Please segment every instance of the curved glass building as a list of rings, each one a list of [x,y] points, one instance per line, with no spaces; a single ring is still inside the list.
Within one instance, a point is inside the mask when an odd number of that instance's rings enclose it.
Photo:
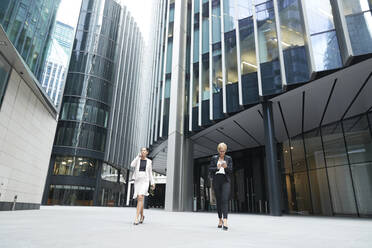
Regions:
[[[215,210],[215,201],[208,175],[209,157],[215,153],[218,142],[226,142],[235,165],[230,211],[280,215],[284,213],[320,215],[372,216],[372,178],[371,150],[372,144],[371,114],[372,100],[368,95],[372,89],[372,2],[368,0],[192,0],[166,1],[158,2],[154,21],[158,27],[154,32],[153,77],[152,109],[149,113],[148,141],[158,171],[167,175],[167,187],[165,207],[172,210]]]
[[[114,0],[83,0],[65,86],[47,182],[44,194],[43,204],[78,205],[118,205],[123,204],[127,171],[131,159],[137,151],[135,147],[139,146],[137,137],[133,135],[133,131],[138,121],[138,104],[140,65],[142,59],[143,39],[135,22],[124,6]]]

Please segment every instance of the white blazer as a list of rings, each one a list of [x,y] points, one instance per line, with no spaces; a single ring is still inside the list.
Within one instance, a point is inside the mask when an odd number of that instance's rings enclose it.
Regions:
[[[152,173],[152,162],[150,159],[146,158],[147,162],[146,163],[146,170],[145,170],[147,178],[151,183],[151,185],[154,185],[154,181]],[[132,179],[136,180],[139,172],[140,166],[140,160],[141,160],[139,156],[135,156],[137,157],[132,161],[130,166],[135,168],[134,171],[132,178]]]

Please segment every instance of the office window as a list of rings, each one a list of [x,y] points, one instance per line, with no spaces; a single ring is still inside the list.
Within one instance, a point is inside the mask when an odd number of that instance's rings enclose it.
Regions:
[[[11,69],[10,65],[6,62],[2,55],[0,53],[0,109],[2,104],[2,103],[5,93],[8,82]]]

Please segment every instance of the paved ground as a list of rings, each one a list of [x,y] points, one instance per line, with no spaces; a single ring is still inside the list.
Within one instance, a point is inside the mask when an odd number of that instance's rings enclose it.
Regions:
[[[171,247],[214,248],[223,247],[227,248],[244,247],[267,247],[271,248],[282,247],[309,247],[313,248],[324,247],[348,247],[372,247],[372,219],[310,217],[288,216],[278,217],[238,214],[231,214],[229,218],[230,229],[226,232],[216,228],[217,220],[215,213],[174,213],[161,210],[145,210],[145,223],[138,226],[133,226],[134,208],[67,207],[42,207],[41,210],[18,211],[12,212],[0,212],[0,248],[47,247],[55,248],[78,247],[101,248],[112,247],[152,247]]]

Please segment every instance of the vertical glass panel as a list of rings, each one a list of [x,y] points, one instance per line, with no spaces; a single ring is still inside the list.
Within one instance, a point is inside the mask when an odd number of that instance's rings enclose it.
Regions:
[[[349,33],[352,48],[355,55],[360,55],[370,53],[372,53],[372,12],[368,11],[363,13],[357,14],[346,15],[346,21]]]
[[[349,158],[351,164],[357,163],[372,162],[372,141],[366,114],[361,116],[355,117],[344,121],[343,123],[347,147]]]
[[[225,33],[231,31],[235,29],[235,25],[234,20],[235,13],[234,2],[236,0],[224,0],[223,3],[223,11],[224,31]]]
[[[309,169],[324,168],[325,166],[325,162],[320,133],[320,129],[316,129],[312,131],[305,134],[304,135],[305,146],[306,152],[306,156]]]
[[[286,188],[288,204],[289,213],[293,213],[295,210],[295,203],[296,203],[294,191],[294,187],[293,178],[292,174],[289,174],[285,175],[286,184]]]
[[[311,36],[312,48],[312,52],[314,56],[316,71],[320,71],[333,69],[338,68],[342,66],[340,51],[337,38],[335,31],[332,9],[331,5],[329,0],[314,0],[310,1],[306,1],[306,9],[309,26],[309,31]]]
[[[0,54],[0,108],[4,96],[5,94],[6,88],[8,81],[9,76],[11,68],[10,66]]]
[[[292,156],[293,169],[295,172],[300,171],[305,171],[306,169],[306,164],[304,148],[302,135],[298,135],[300,136],[295,137],[292,139],[291,140],[291,146],[290,148]]]
[[[322,127],[322,132],[324,147],[325,156],[327,167],[331,167],[332,166],[348,164],[346,153],[345,144],[344,140],[341,126],[339,122],[333,124]]]
[[[193,63],[195,63],[199,61],[199,28],[198,24],[195,24],[194,27],[193,44]]]
[[[225,42],[225,53],[226,75],[226,92],[227,112],[235,112],[239,110],[239,106],[238,83],[238,75],[237,60],[237,56],[236,37],[235,30],[229,32],[224,34]]]
[[[268,1],[256,6],[255,8],[257,15],[257,22],[258,44],[260,64],[261,74],[262,87],[263,95],[268,95],[277,93],[281,92],[282,86],[280,70],[279,56],[277,34],[275,22],[276,21],[274,12],[273,1]]]
[[[212,1],[212,44],[214,44],[220,42],[221,42],[221,20],[220,15],[221,17],[220,6],[220,1]]]
[[[163,137],[169,136],[168,135],[169,119],[170,95],[171,79],[171,75],[167,73],[166,77],[164,93],[164,103],[163,122]]]
[[[283,51],[284,62],[286,74],[286,79],[288,84],[291,84],[308,81],[309,79],[309,70],[307,60],[307,56],[305,46],[305,41],[304,24],[302,14],[301,15],[299,0],[278,0],[279,7],[279,11],[281,30],[281,43]]]
[[[198,116],[199,96],[199,63],[194,63],[193,66],[193,86],[192,105],[192,130],[196,130],[198,127]]]
[[[370,0],[341,0],[343,7],[344,13],[345,15],[349,15],[358,13],[370,10],[372,3],[372,1]]]
[[[354,195],[352,187],[352,184],[350,176],[349,165],[339,166],[328,168],[329,181],[334,212],[336,214],[356,214],[356,209]]]
[[[298,213],[299,212],[303,214],[308,214],[312,211],[311,210],[310,191],[309,186],[307,174],[306,172],[303,172],[299,173],[295,173],[294,175],[294,179],[296,194],[296,199]]]
[[[363,163],[361,164],[355,164],[351,166],[352,173],[353,177],[355,191],[358,204],[359,213],[362,215],[372,215],[372,163]]]
[[[332,215],[332,211],[329,192],[328,183],[326,173],[326,169],[318,169],[314,170],[310,170],[309,173],[310,180],[311,190],[313,205],[313,214],[318,215]]]
[[[194,0],[194,12],[195,14],[199,13],[200,7],[200,0]]]
[[[205,125],[209,123],[209,112],[210,114],[209,107],[210,92],[209,75],[209,53],[202,55],[202,103],[202,124]]]
[[[212,71],[212,77],[213,75],[212,81],[213,87],[212,91],[213,95],[213,119],[219,119],[223,117],[223,98],[222,89],[223,91],[222,84],[223,80],[222,73],[222,62],[221,47],[221,43],[218,43],[212,46],[213,54],[213,59],[212,64],[213,62]]]
[[[172,53],[173,43],[173,39],[168,39],[167,50],[167,54],[166,69],[166,73],[171,73],[172,69]]]
[[[257,67],[256,54],[255,47],[254,28],[253,17],[251,16],[244,19],[239,20],[240,49],[240,57],[241,65],[240,63],[241,73],[242,90],[243,100],[243,104],[250,104],[258,102],[258,90]]]
[[[202,37],[202,54],[209,52],[209,5],[208,0],[207,2],[203,4],[202,21],[202,28],[203,32]]]
[[[252,8],[253,8],[252,4],[252,0],[236,0],[237,2],[238,14],[237,19],[238,17],[238,20],[244,19],[248,17],[253,15]]]

